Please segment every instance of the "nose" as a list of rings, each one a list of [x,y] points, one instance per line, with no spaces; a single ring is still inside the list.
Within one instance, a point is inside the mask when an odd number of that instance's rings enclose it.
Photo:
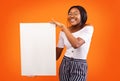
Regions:
[[[72,13],[68,14],[69,17],[73,17],[76,16]]]
[[[76,17],[72,14],[68,16],[71,18]]]
[[[72,17],[74,17],[74,15],[69,16]]]

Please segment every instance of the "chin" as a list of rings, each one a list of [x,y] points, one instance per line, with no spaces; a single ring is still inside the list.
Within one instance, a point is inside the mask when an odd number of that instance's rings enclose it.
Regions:
[[[71,24],[71,26],[77,26],[79,24]]]
[[[78,25],[76,23],[71,23],[70,22],[71,26]]]
[[[75,27],[76,26],[80,26],[79,22],[78,24],[75,23],[70,25]]]

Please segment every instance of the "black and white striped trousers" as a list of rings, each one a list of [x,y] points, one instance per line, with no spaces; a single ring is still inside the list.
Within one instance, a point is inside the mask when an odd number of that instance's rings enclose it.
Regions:
[[[60,66],[59,73],[59,77],[60,81],[86,81],[87,69],[87,64],[86,60],[82,59],[75,59],[64,56],[64,57]]]

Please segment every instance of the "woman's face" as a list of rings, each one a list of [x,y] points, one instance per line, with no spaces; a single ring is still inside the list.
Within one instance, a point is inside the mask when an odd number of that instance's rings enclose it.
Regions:
[[[79,10],[76,8],[72,8],[68,14],[68,22],[73,26],[74,26],[80,23],[81,21],[81,16]]]

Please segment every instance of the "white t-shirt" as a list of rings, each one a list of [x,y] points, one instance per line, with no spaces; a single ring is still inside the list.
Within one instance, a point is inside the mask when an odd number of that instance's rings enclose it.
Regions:
[[[78,48],[76,48],[76,49],[72,47],[65,34],[63,31],[60,31],[59,39],[57,47],[62,48],[64,48],[65,45],[67,49],[66,48],[65,56],[72,58],[70,57],[74,58],[79,59],[86,59],[87,57],[87,56],[89,49],[92,36],[93,32],[93,26],[89,25],[87,26],[86,26],[80,30],[76,32],[72,33],[73,36],[77,38],[79,37],[83,39],[85,42],[85,43]]]

